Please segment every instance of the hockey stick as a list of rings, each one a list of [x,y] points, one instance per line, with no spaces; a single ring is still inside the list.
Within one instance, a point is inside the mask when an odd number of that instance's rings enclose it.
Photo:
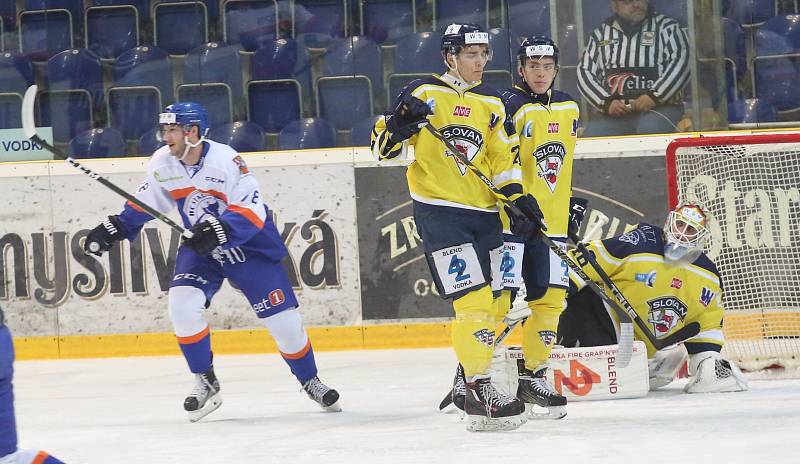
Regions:
[[[166,224],[186,238],[191,238],[193,234],[169,218],[143,202],[84,165],[62,151],[49,144],[37,135],[34,117],[34,106],[38,85],[32,85],[26,90],[22,104],[22,123],[25,135],[32,141],[40,145],[59,159],[64,160],[90,177],[102,184],[149,214],[154,218],[159,220]],[[91,243],[93,252],[99,251],[99,244]]]
[[[582,268],[572,261],[562,248],[555,243],[545,233],[539,234],[541,239],[572,271],[586,282],[588,287],[592,290],[617,313],[620,324],[620,330],[618,343],[617,366],[626,367],[631,360],[633,347],[634,335],[632,320],[636,316],[636,312],[628,313],[617,303],[612,299],[594,282],[586,275]],[[522,211],[484,174],[437,129],[429,122],[424,126],[430,133],[444,144],[447,149],[455,158],[459,162],[465,166],[479,178],[511,212],[516,217],[522,219],[526,217]],[[543,224],[539,220],[539,224],[544,229]],[[623,322],[627,315],[628,322]]]
[[[622,304],[637,326],[657,351],[695,336],[700,332],[700,325],[697,321],[688,324],[674,333],[662,339],[658,339],[650,330],[621,291],[599,264],[593,254],[587,249],[585,244],[576,235],[571,235],[570,239],[575,243],[576,247],[595,271],[600,277],[605,285]]]

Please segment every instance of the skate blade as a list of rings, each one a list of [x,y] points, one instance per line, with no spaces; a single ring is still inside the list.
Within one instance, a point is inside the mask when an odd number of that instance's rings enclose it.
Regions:
[[[479,432],[510,431],[515,430],[523,425],[527,420],[525,416],[523,415],[512,416],[500,418],[488,418],[484,416],[472,415],[467,415],[467,424],[466,429],[471,432]]]
[[[189,417],[189,421],[193,423],[198,421],[220,407],[222,403],[222,398],[218,393],[209,398],[201,409],[194,411],[187,411]]]
[[[338,401],[336,401],[336,402],[329,406],[320,405],[322,408],[324,412],[341,412],[342,410],[340,405]]]
[[[566,406],[535,407],[528,403],[525,404],[526,410],[526,416],[532,420],[558,420],[564,418],[567,414]]]

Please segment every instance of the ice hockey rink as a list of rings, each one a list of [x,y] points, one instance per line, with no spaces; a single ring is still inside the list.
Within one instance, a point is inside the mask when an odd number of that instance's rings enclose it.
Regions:
[[[224,405],[199,423],[189,423],[182,409],[182,400],[194,383],[181,357],[158,357],[16,362],[15,386],[20,446],[44,448],[67,463],[221,463],[244,462],[281,463],[379,463],[516,462],[659,463],[703,462],[708,463],[798,463],[796,441],[800,435],[800,380],[750,380],[751,391],[739,393],[685,395],[680,389],[685,381],[677,381],[662,390],[640,399],[571,403],[565,420],[529,422],[512,433],[469,433],[456,412],[440,413],[437,405],[449,387],[455,359],[450,349],[324,352],[316,354],[322,380],[340,390],[343,413],[324,413],[303,394],[281,359],[276,354],[216,356],[214,366],[221,383]]]

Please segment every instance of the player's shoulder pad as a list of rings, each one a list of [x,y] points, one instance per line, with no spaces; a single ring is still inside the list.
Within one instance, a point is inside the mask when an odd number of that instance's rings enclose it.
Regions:
[[[523,90],[513,86],[512,88],[504,90],[501,94],[507,113],[512,118],[529,100],[527,96]]]
[[[705,253],[701,253],[701,255],[691,264],[698,267],[699,267],[712,273],[720,279],[720,284],[722,280],[721,276],[715,264]]]
[[[645,223],[639,223],[637,227],[619,236],[613,237],[602,241],[603,245],[610,254],[618,259],[623,259],[631,255],[642,253],[663,254],[664,245],[663,236],[663,230],[659,227]]]
[[[551,103],[565,103],[572,102],[577,104],[576,100],[572,96],[565,92],[558,90],[553,89],[551,95]]]
[[[501,93],[499,90],[482,82],[477,85],[468,89],[466,92],[470,92],[479,95],[497,98],[498,100],[502,100]]]
[[[412,94],[420,87],[424,85],[431,85],[443,87],[448,88],[446,84],[439,79],[432,75],[420,78],[415,79],[408,83],[404,89],[402,90],[400,96],[404,92]]]

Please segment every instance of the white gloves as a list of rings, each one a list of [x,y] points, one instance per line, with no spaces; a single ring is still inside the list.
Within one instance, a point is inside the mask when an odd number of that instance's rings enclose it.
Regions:
[[[706,351],[690,356],[689,367],[690,380],[683,390],[688,393],[703,393],[744,391],[748,390],[747,380],[735,364],[723,358],[721,354],[715,351]]]

